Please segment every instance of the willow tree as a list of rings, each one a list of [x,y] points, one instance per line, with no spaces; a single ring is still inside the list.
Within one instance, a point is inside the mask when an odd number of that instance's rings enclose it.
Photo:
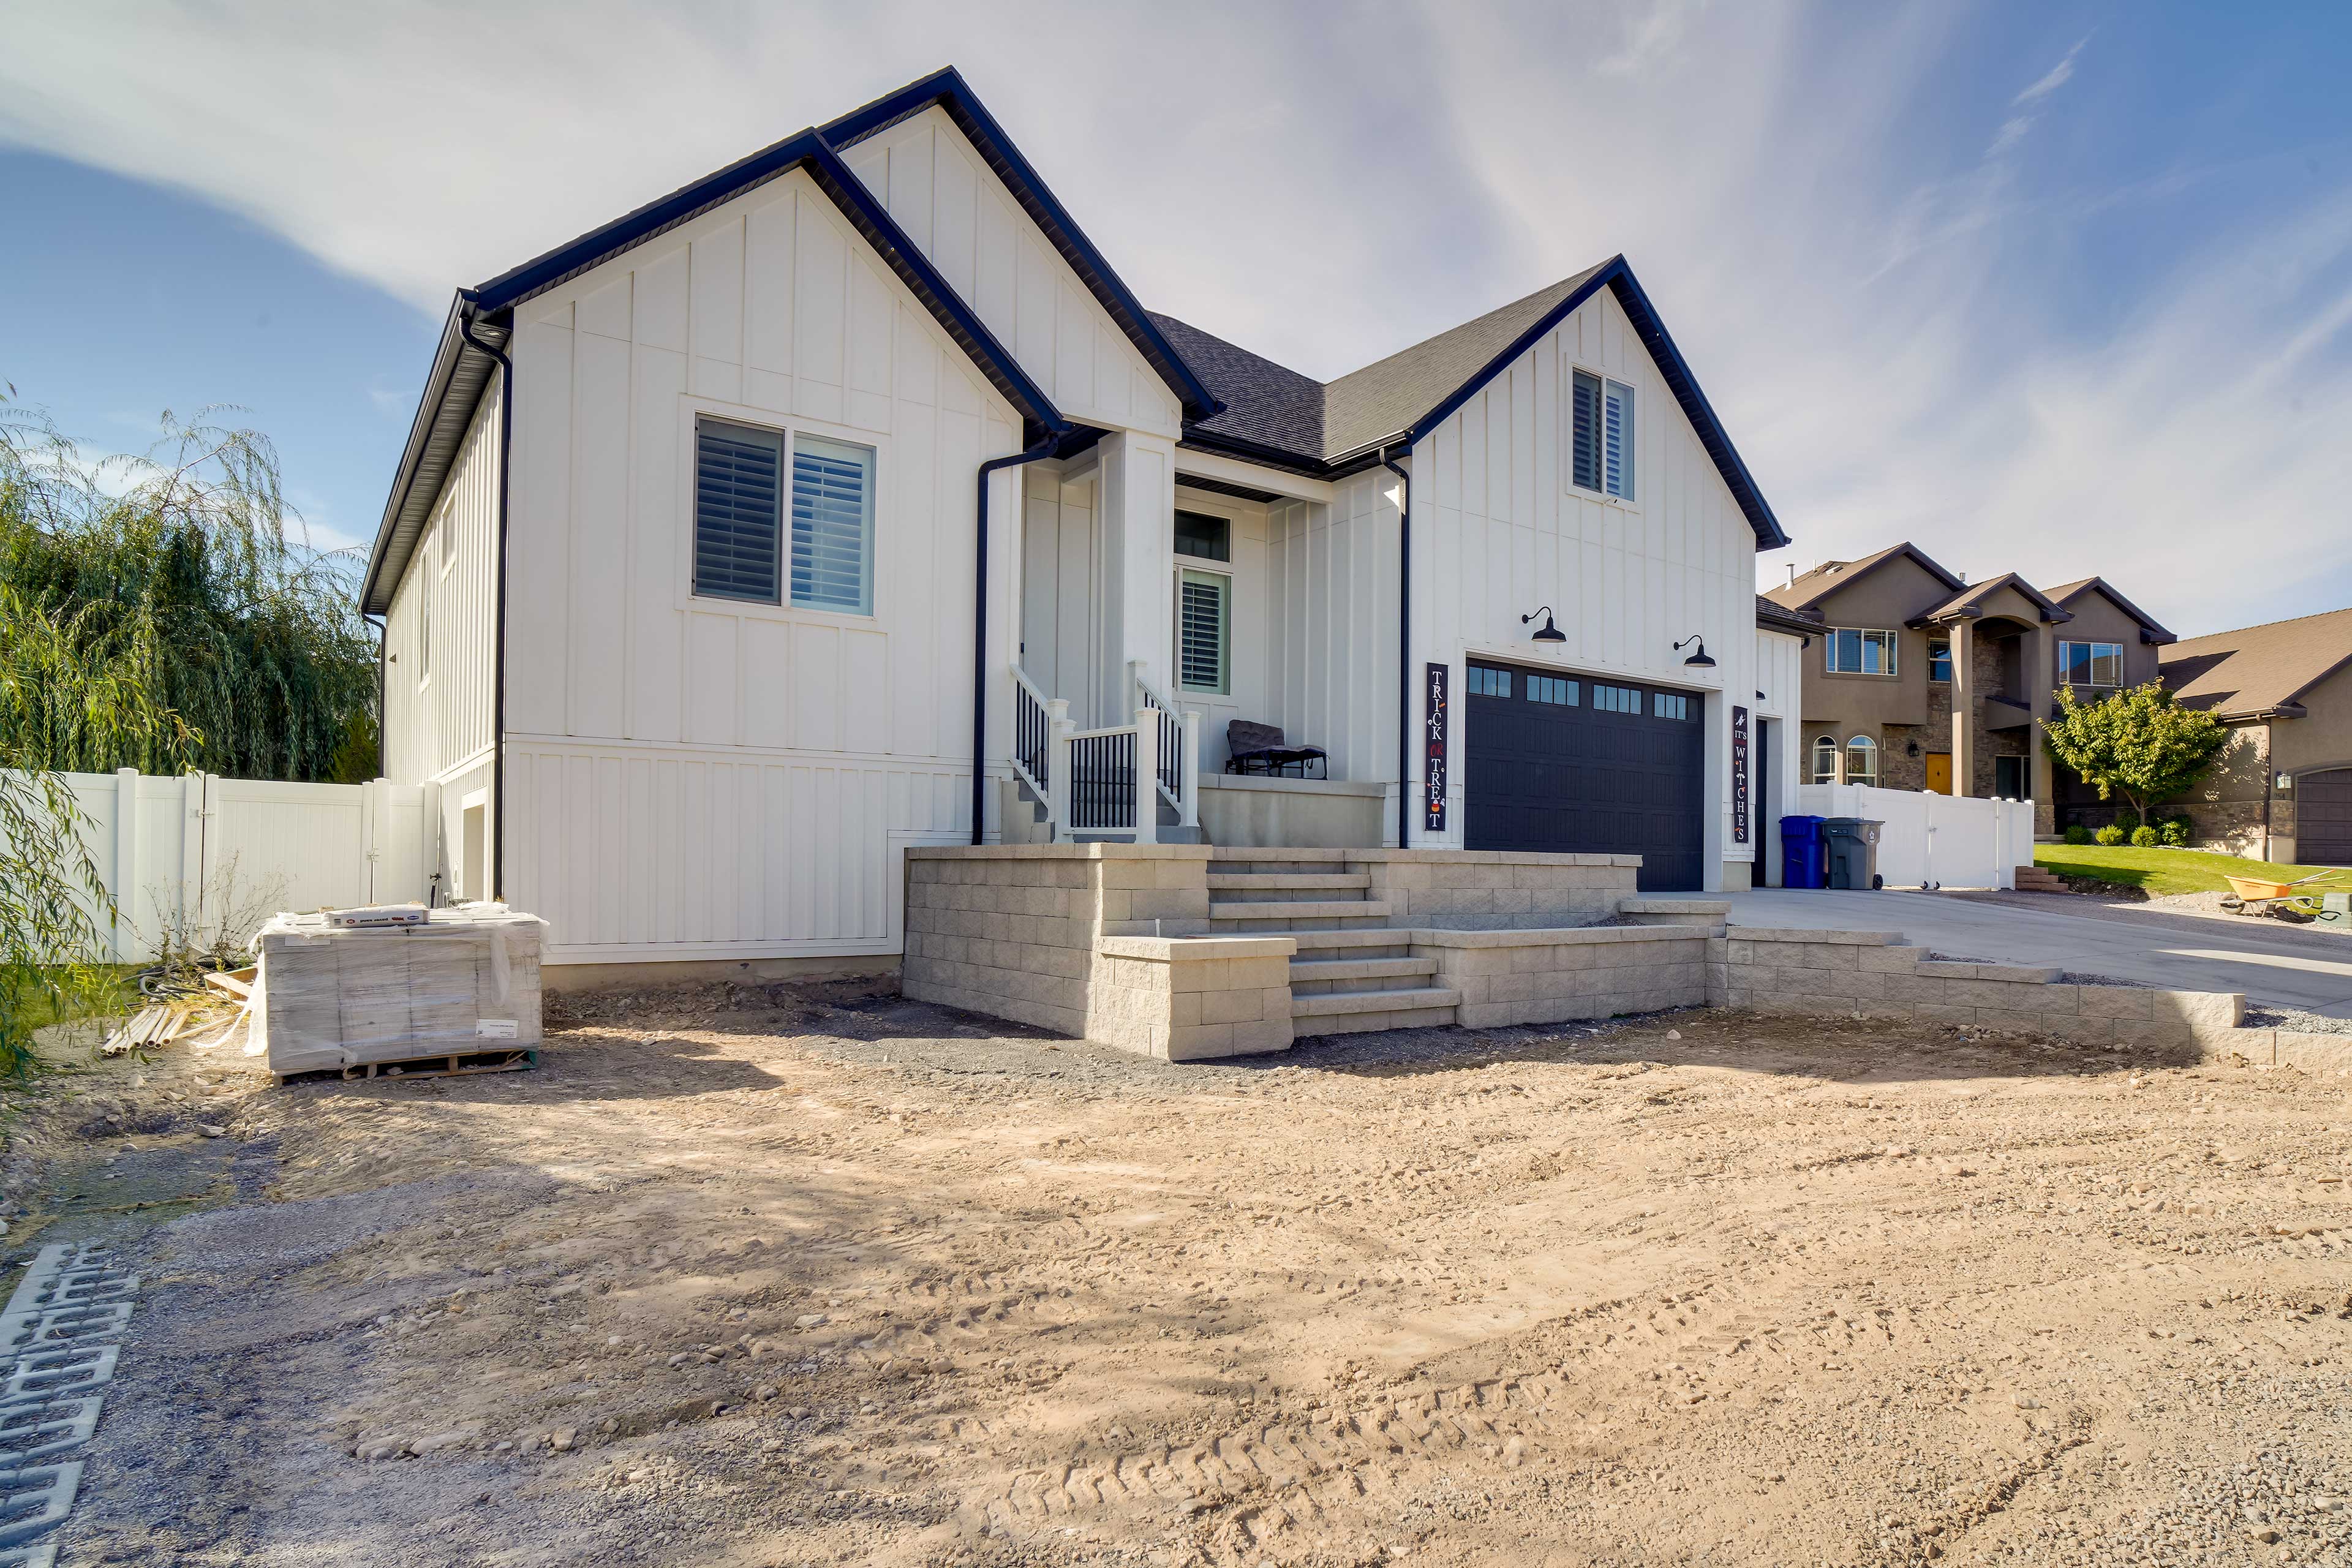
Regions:
[[[365,778],[373,771],[376,692],[372,634],[356,609],[353,556],[310,548],[299,516],[284,500],[275,450],[264,435],[215,422],[223,410],[206,410],[184,424],[165,412],[161,440],[146,456],[90,459],[39,410],[0,397],[0,766],[103,773],[124,766],[161,774],[192,768],[242,778],[308,781]]]

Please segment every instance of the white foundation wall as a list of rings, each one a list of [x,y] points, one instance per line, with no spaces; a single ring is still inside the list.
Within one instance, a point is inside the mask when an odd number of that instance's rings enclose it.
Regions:
[[[900,851],[908,842],[964,842],[970,831],[975,472],[981,460],[1020,448],[1020,420],[805,176],[793,172],[694,219],[519,308],[508,639],[506,894],[550,921],[549,963],[894,952]],[[695,419],[703,415],[865,445],[877,451],[873,614],[863,616],[695,597],[690,591]],[[1016,468],[992,479],[990,592],[991,766],[1002,756],[1019,619],[1023,479]]]
[[[1748,702],[1757,684],[1753,596],[1755,539],[1749,525],[1614,296],[1604,290],[1586,302],[1412,448],[1414,723],[1423,721],[1419,674],[1426,663],[1448,664],[1455,716],[1449,729],[1449,796],[1444,834],[1424,833],[1419,754],[1409,784],[1415,845],[1459,846],[1462,833],[1464,660],[1473,655],[1589,676],[1617,677],[1706,694],[1705,863],[1709,889],[1718,888],[1724,862],[1752,859],[1753,846],[1731,843],[1729,707]],[[1580,365],[1636,388],[1634,499],[1609,500],[1569,485],[1564,395],[1570,370]],[[1396,664],[1392,636],[1364,670],[1392,708]],[[1536,645],[1519,617],[1549,604],[1566,643]],[[1717,666],[1693,669],[1671,645],[1697,633]],[[1383,537],[1381,556],[1393,562],[1393,540]]]
[[[935,106],[842,151],[843,160],[1066,416],[1090,425],[1141,430],[1172,438],[1180,432],[1180,407],[1174,395],[985,163],[946,111]]]

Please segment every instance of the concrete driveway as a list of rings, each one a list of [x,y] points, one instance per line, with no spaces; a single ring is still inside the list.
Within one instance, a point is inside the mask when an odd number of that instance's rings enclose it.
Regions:
[[[2172,930],[2147,924],[1916,892],[1760,889],[1728,894],[1733,926],[1900,931],[1909,941],[1958,957],[2062,967],[2072,972],[2132,980],[2173,989],[2243,993],[2252,1002],[2352,1018],[2352,938],[2346,939],[2340,958],[2309,940],[2266,940],[2258,930],[2242,934],[2218,922],[2212,932]]]

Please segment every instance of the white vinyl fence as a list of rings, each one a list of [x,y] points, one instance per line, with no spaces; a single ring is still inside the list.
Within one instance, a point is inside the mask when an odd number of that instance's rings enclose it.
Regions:
[[[1979,799],[1838,784],[1810,784],[1798,789],[1798,812],[1803,815],[1857,817],[1884,822],[1877,857],[1878,873],[1889,888],[1929,886],[2013,889],[2016,868],[2032,865],[2034,806],[2030,800]]]
[[[241,938],[272,912],[425,899],[439,849],[427,805],[434,785],[301,784],[228,779],[202,773],[157,778],[125,770],[112,774],[66,773],[84,816],[83,838],[122,918],[110,931],[114,960],[138,963],[153,957],[167,934]]]

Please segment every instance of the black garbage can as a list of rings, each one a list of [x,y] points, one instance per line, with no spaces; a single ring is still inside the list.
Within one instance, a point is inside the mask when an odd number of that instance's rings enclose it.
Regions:
[[[1876,851],[1884,824],[1875,820],[1847,817],[1823,818],[1821,827],[1827,864],[1828,888],[1869,890],[1884,887],[1876,868]]]

